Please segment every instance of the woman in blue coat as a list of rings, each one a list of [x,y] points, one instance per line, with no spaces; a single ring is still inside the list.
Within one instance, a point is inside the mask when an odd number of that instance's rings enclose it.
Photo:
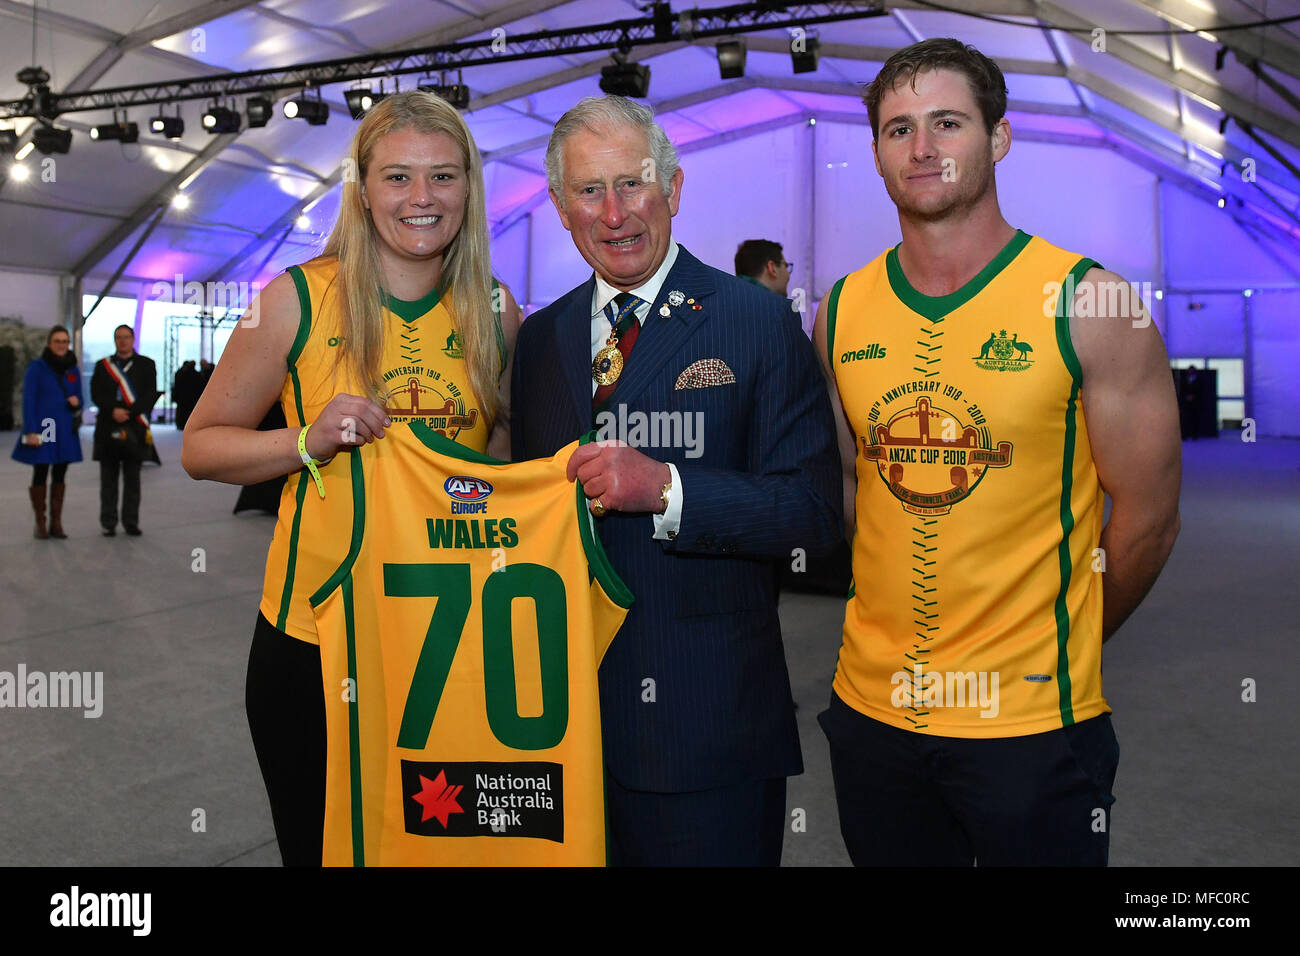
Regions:
[[[83,402],[82,379],[75,354],[70,349],[70,335],[62,325],[51,328],[43,355],[29,363],[24,377],[22,430],[12,456],[16,460],[34,467],[30,496],[36,519],[34,537],[42,539],[49,537],[66,538],[61,522],[67,464],[83,459],[78,432]],[[53,471],[49,500],[49,529],[46,524],[46,479],[52,465]]]

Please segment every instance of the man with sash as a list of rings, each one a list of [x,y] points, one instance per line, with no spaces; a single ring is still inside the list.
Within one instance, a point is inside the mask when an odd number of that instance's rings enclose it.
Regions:
[[[134,352],[134,333],[131,326],[119,325],[114,332],[116,352],[96,363],[91,382],[91,396],[98,410],[94,439],[94,459],[100,462],[101,488],[101,524],[104,536],[115,536],[118,519],[119,474],[122,482],[121,521],[128,535],[139,536],[140,473],[141,463],[147,456],[157,460],[152,448],[149,415],[158,396],[155,362]]]

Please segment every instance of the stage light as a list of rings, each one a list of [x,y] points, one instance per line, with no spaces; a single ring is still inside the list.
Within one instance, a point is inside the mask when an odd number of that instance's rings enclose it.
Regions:
[[[369,87],[355,87],[345,91],[345,98],[351,115],[354,120],[359,120],[370,110],[378,99]]]
[[[305,231],[309,230],[311,223],[310,219],[305,215],[299,215],[295,220],[295,226],[301,231]]]
[[[124,143],[134,143],[138,141],[139,134],[138,125],[134,122],[117,122],[109,124],[104,124],[93,127],[90,131],[90,138],[95,141],[105,141],[118,140]]]
[[[23,161],[35,148],[35,143],[29,140],[27,143],[20,147],[14,157],[16,161]]]
[[[283,107],[284,116],[291,119],[298,118],[304,119],[311,125],[323,125],[328,121],[329,110],[328,106],[318,99],[311,99],[304,96],[286,101]]]
[[[1253,290],[1249,288],[1243,289],[1243,296],[1248,298],[1253,295]]]
[[[797,74],[815,72],[818,67],[820,52],[820,43],[817,37],[805,37],[802,42],[803,49],[800,53],[793,48],[798,41],[792,41],[792,48],[791,52],[793,73]]]
[[[269,98],[262,96],[251,96],[245,102],[249,128],[260,128],[266,126],[272,113],[272,104]]]
[[[9,168],[9,177],[15,181],[26,181],[29,177],[30,173],[26,166],[18,162],[13,162]]]
[[[242,121],[241,115],[235,110],[219,105],[212,105],[202,115],[202,125],[210,134],[231,133],[239,132]]]
[[[459,110],[464,110],[469,106],[470,92],[467,86],[459,82],[452,84],[427,82],[429,83],[418,83],[417,88],[422,91],[431,93],[445,100]]]
[[[743,77],[745,72],[746,52],[746,46],[745,39],[740,39],[720,41],[715,45],[721,79],[735,79]]]
[[[182,210],[188,209],[190,202],[188,196],[178,192],[173,198],[172,203],[173,207]]]
[[[1217,204],[1218,208],[1223,209],[1226,207],[1226,197],[1219,197],[1216,204]]]
[[[40,124],[33,129],[32,140],[36,149],[46,156],[55,153],[65,154],[69,152],[72,138],[71,130]]]
[[[599,87],[604,94],[640,98],[645,98],[648,94],[650,79],[650,66],[640,63],[616,62],[601,68]]]
[[[184,134],[184,120],[179,116],[170,116],[160,115],[153,117],[150,121],[150,131],[156,134],[161,134],[166,138],[173,140],[179,140]]]

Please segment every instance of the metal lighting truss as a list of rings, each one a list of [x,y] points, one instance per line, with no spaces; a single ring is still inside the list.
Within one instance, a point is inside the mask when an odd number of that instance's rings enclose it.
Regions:
[[[196,100],[219,100],[258,93],[315,88],[337,83],[410,74],[432,74],[482,64],[507,62],[586,52],[615,51],[626,53],[636,47],[849,20],[885,15],[883,0],[828,0],[814,3],[747,3],[674,13],[666,2],[654,3],[647,16],[599,25],[547,30],[515,35],[494,31],[498,35],[423,48],[375,53],[295,66],[83,91],[30,93],[22,99],[0,102],[0,117],[49,117],[67,113]]]

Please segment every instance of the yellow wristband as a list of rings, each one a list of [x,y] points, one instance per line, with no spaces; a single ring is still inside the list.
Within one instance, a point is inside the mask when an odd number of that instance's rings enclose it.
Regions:
[[[309,455],[306,449],[306,437],[311,424],[307,424],[301,430],[298,437],[297,445],[301,460],[312,476],[321,499],[325,497],[323,482],[318,467],[320,463]]]

